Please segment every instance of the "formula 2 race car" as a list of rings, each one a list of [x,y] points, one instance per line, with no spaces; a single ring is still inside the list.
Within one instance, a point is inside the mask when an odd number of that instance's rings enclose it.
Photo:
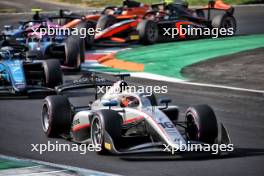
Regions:
[[[87,143],[91,142],[96,146],[100,146],[100,150],[97,150],[98,154],[104,154],[108,152],[115,154],[122,154],[153,151],[161,151],[164,144],[174,147],[181,143],[186,144],[189,140],[193,143],[222,144],[229,144],[230,140],[229,136],[224,126],[216,117],[212,109],[207,105],[200,105],[188,108],[186,112],[185,121],[180,122],[178,118],[179,110],[177,106],[168,106],[171,100],[165,98],[160,100],[160,103],[165,105],[158,105],[155,96],[141,93],[132,92],[125,88],[129,85],[122,79],[106,89],[106,93],[101,96],[98,100],[96,90],[96,100],[89,105],[84,107],[74,107],[64,95],[59,95],[49,96],[45,98],[42,111],[42,126],[45,134],[49,137],[56,137],[60,136],[78,143]],[[77,81],[75,84],[58,87],[57,91],[62,92],[68,90],[82,88],[103,88],[100,86],[106,86],[111,85],[102,79],[89,79],[84,82]],[[122,78],[129,75],[121,75]]]
[[[7,40],[15,40],[19,43],[28,45],[28,52],[27,50],[28,55],[33,55],[40,60],[53,58],[57,58],[64,67],[65,68],[80,68],[80,64],[84,61],[85,57],[85,49],[93,47],[93,41],[94,35],[88,35],[87,33],[90,29],[94,30],[95,23],[90,21],[84,17],[76,14],[66,14],[65,15],[66,11],[61,10],[59,15],[50,15],[48,16],[39,14],[39,11],[36,11],[36,13],[31,20],[20,22],[19,27],[15,29],[11,26],[5,26],[5,30],[1,33],[6,36]],[[76,34],[72,36],[71,32],[74,30]],[[81,36],[80,32],[85,34],[85,36]]]
[[[97,28],[99,28],[102,30],[103,30],[112,25],[115,23],[131,19],[142,18],[147,12],[151,10],[151,7],[148,5],[131,0],[124,0],[123,3],[123,5],[121,7],[111,6],[105,8],[102,12],[100,17],[97,22]]]
[[[182,28],[188,29],[195,28],[203,30],[216,28],[219,29],[217,33],[220,37],[221,35],[219,31],[223,28],[230,31],[230,35],[234,35],[236,31],[236,21],[233,15],[234,9],[232,6],[225,4],[220,0],[215,1],[209,1],[208,6],[204,8],[194,9],[188,8],[188,5],[176,3],[170,4],[161,3],[159,4],[153,4],[151,10],[146,12],[143,16],[139,17],[131,18],[124,20],[120,20],[114,15],[107,15],[103,16],[98,20],[97,25],[102,26],[100,23],[104,24],[104,30],[96,35],[95,38],[96,42],[124,43],[128,42],[139,41],[143,44],[151,44],[162,41],[172,41],[186,39],[191,39],[205,37],[205,35],[190,34],[190,35],[182,33],[179,29]],[[168,35],[163,35],[169,30],[173,30],[178,28],[178,32],[176,36]]]
[[[34,97],[39,96],[44,94],[46,95],[55,94],[54,87],[62,84],[63,79],[59,61],[55,59],[46,60],[42,61],[35,61],[31,60],[25,56],[25,52],[27,48],[23,45],[14,45],[12,46],[4,46],[0,47],[0,95],[3,96],[22,95],[26,95]]]

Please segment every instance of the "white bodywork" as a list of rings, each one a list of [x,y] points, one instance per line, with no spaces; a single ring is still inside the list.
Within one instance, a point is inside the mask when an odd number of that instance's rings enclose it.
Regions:
[[[139,94],[135,93],[131,93],[127,91],[120,92],[120,85],[122,85],[122,81],[118,81],[104,94],[102,98],[95,101],[94,102],[91,107],[91,110],[81,111],[77,113],[74,117],[74,121],[72,129],[76,128],[77,124],[83,126],[91,123],[89,121],[89,116],[92,110],[106,109],[110,108],[103,105],[103,101],[112,101],[114,100],[118,102],[118,106],[111,107],[111,109],[118,111],[123,118],[123,122],[124,124],[132,122],[138,120],[143,120],[147,122],[160,137],[163,142],[173,147],[180,147],[179,144],[186,144],[186,140],[182,136],[178,130],[168,117],[157,107],[151,105],[150,100],[145,97]],[[137,97],[139,101],[139,106],[131,108],[130,107],[122,108],[120,105],[120,99],[127,95]]]

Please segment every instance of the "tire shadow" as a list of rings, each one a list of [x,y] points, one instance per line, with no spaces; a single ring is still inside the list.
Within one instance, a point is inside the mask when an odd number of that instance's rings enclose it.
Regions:
[[[194,161],[211,160],[220,159],[239,158],[259,156],[260,156],[264,155],[264,149],[260,148],[235,148],[233,152],[227,154],[219,155],[215,155],[208,153],[202,153],[198,152],[194,153],[195,152],[190,153],[180,154],[176,154],[174,155],[166,153],[152,153],[132,154],[128,154],[120,156],[121,161],[122,160],[129,161],[143,161],[141,162],[147,161],[145,162],[154,161]]]

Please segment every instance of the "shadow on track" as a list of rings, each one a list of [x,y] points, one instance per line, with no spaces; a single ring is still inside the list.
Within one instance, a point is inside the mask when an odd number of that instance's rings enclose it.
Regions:
[[[120,158],[121,160],[130,161],[147,161],[145,162],[154,161],[158,161],[156,162],[163,161],[195,161],[210,160],[221,159],[238,158],[251,157],[256,156],[260,156],[264,155],[264,149],[256,148],[235,148],[235,149],[232,153],[221,155],[216,155],[201,153],[191,153],[179,154],[171,155],[167,153],[151,153],[137,154],[121,156]]]

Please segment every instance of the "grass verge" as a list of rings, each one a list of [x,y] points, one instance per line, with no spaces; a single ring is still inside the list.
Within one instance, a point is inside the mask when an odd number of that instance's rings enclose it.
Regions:
[[[122,0],[56,0],[56,1],[69,3],[76,4],[80,4],[85,5],[91,7],[103,7],[111,5],[117,5],[117,6],[122,4]],[[224,0],[224,2],[232,4],[248,4],[263,3],[263,0]],[[208,2],[208,0],[188,0],[189,4],[192,5],[206,5]],[[139,2],[150,4],[155,3],[161,2],[161,0],[139,0]]]
[[[144,64],[144,72],[156,74],[176,78],[185,79],[181,74],[182,69],[187,66],[202,61],[210,59],[221,56],[237,53],[243,51],[264,47],[264,36],[262,33],[261,35],[241,36],[223,38],[215,39],[205,39],[189,41],[182,41],[166,43],[159,44],[139,47],[129,50],[122,51],[116,54],[117,59],[132,62]]]

